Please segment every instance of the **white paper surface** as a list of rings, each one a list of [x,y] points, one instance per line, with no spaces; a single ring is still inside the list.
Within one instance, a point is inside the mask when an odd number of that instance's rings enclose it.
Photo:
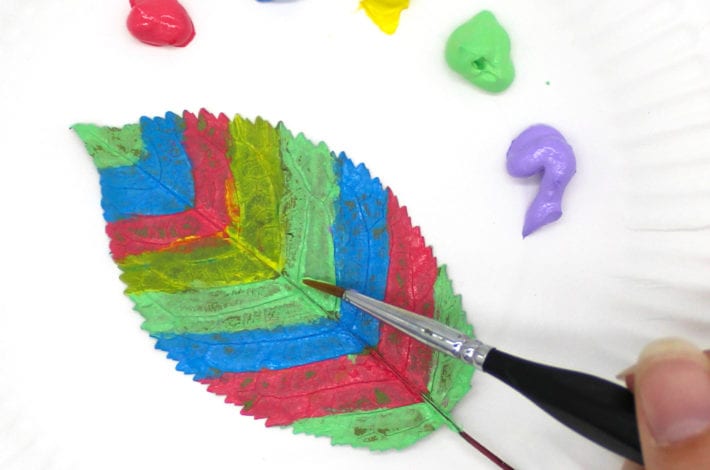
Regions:
[[[185,2],[198,34],[185,49],[160,49],[137,43],[124,28],[129,2],[5,0],[0,5],[0,115],[2,238],[0,254],[0,467],[10,469],[147,469],[240,468],[338,469],[496,468],[445,428],[404,451],[379,453],[331,445],[327,439],[291,434],[290,429],[267,429],[177,371],[142,330],[108,254],[97,173],[70,125],[79,121],[119,126],[144,116],[200,109],[284,122],[290,128],[366,164],[399,197],[449,273],[480,338],[511,353],[608,377],[631,364],[644,343],[660,336],[683,336],[706,347],[710,344],[710,138],[709,35],[707,5],[701,1],[562,2],[412,1],[394,37],[380,33],[353,1],[306,0],[268,5],[251,0]],[[476,374],[472,390],[453,413],[466,430],[518,469],[618,468],[622,460],[570,432],[493,378]],[[520,235],[525,211],[537,188],[535,182],[510,178],[505,171],[505,154],[511,139],[529,125],[542,122],[557,127],[575,149],[579,168],[564,197],[562,219],[523,240]],[[494,12],[511,36],[517,76],[510,89],[497,96],[480,91],[448,70],[442,55],[447,36],[459,24],[486,7]]]

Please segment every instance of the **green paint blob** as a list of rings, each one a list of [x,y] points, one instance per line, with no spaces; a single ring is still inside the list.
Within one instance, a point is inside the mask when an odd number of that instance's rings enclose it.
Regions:
[[[94,162],[98,169],[135,165],[143,154],[143,144],[140,125],[136,124],[127,125],[122,128],[96,126],[91,124],[75,124],[72,128],[83,141],[88,153],[92,156]]]
[[[510,55],[510,40],[508,35],[491,12],[484,10],[456,29],[449,38],[446,45],[445,56],[448,65],[467,80],[480,88],[492,92],[500,92],[509,87],[515,76],[514,68]]]
[[[375,387],[374,392],[375,396],[375,400],[378,405],[385,405],[389,403],[391,401],[389,397],[386,393],[381,390]]]
[[[250,377],[243,380],[240,385],[241,388],[245,388],[249,386],[253,381],[254,379]]]

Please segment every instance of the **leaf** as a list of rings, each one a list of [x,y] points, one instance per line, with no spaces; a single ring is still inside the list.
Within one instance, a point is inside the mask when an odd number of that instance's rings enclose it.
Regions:
[[[140,123],[117,128],[80,124],[73,126],[99,169],[104,212],[112,257],[121,270],[126,291],[145,320],[142,327],[157,340],[156,346],[177,362],[177,369],[191,375],[228,402],[242,406],[242,414],[266,419],[267,426],[293,426],[294,431],[331,437],[333,443],[381,449],[406,447],[444,424],[458,429],[448,414],[469,389],[473,368],[433,351],[346,303],[302,285],[303,278],[315,278],[347,287],[442,321],[464,331],[473,332],[446,275],[398,199],[361,165],[355,166],[345,154],[336,155],[323,144],[315,145],[301,135],[293,136],[283,124],[273,126],[259,118],[252,122],[239,117],[214,116],[203,110],[198,115],[169,113],[163,118],[141,118]]]

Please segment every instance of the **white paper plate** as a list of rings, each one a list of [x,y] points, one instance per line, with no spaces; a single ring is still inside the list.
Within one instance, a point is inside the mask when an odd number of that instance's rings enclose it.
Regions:
[[[5,469],[248,468],[340,469],[495,468],[454,434],[443,429],[405,451],[378,453],[329,445],[330,441],[262,427],[175,370],[140,327],[108,254],[97,175],[80,142],[67,128],[77,121],[119,125],[168,111],[206,109],[279,121],[364,163],[397,193],[449,272],[481,339],[519,355],[608,377],[630,364],[647,340],[677,334],[707,346],[710,342],[710,138],[709,31],[706,1],[471,2],[467,0],[413,1],[394,37],[381,34],[352,1],[305,0],[286,4],[262,4],[255,1],[186,1],[199,35],[185,50],[154,49],[135,42],[123,28],[128,2],[5,0],[0,5],[0,117],[2,229],[0,319],[0,467]],[[477,374],[473,389],[454,412],[467,431],[516,467],[530,469],[616,468],[621,460],[568,431],[494,379]],[[522,240],[520,236],[524,213],[537,185],[506,176],[504,164],[508,143],[527,126],[540,121],[559,127],[577,152],[578,172],[566,191],[563,219]],[[511,88],[497,97],[478,91],[446,68],[442,48],[451,30],[484,7],[492,10],[511,34],[517,77]]]

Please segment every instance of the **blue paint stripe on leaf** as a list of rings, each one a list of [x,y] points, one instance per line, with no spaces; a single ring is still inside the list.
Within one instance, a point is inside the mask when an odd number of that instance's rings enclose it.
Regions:
[[[136,215],[161,215],[178,213],[192,207],[194,200],[194,186],[191,163],[182,144],[183,118],[173,113],[168,113],[165,119],[143,117],[140,122],[145,151],[136,165],[99,169],[102,192],[102,204],[107,222],[113,222]]]
[[[352,288],[378,299],[383,299],[385,294],[389,264],[389,238],[387,230],[387,207],[388,195],[377,178],[373,179],[364,165],[356,165],[342,152],[335,163],[340,189],[340,193],[336,209],[336,218],[333,230],[335,257],[336,284],[348,288]],[[361,338],[370,346],[376,345],[379,339],[379,323],[369,315],[346,303],[341,303],[341,322],[343,328]]]
[[[343,330],[334,320],[322,320],[314,324],[283,327],[272,330],[256,330],[233,333],[213,334],[185,334],[179,335],[163,334],[153,335],[157,340],[156,348],[167,351],[168,357],[179,362],[178,369],[188,374],[194,374],[196,380],[220,376],[226,372],[252,372],[264,369],[279,370],[318,361],[361,352],[363,348],[363,341]]]

